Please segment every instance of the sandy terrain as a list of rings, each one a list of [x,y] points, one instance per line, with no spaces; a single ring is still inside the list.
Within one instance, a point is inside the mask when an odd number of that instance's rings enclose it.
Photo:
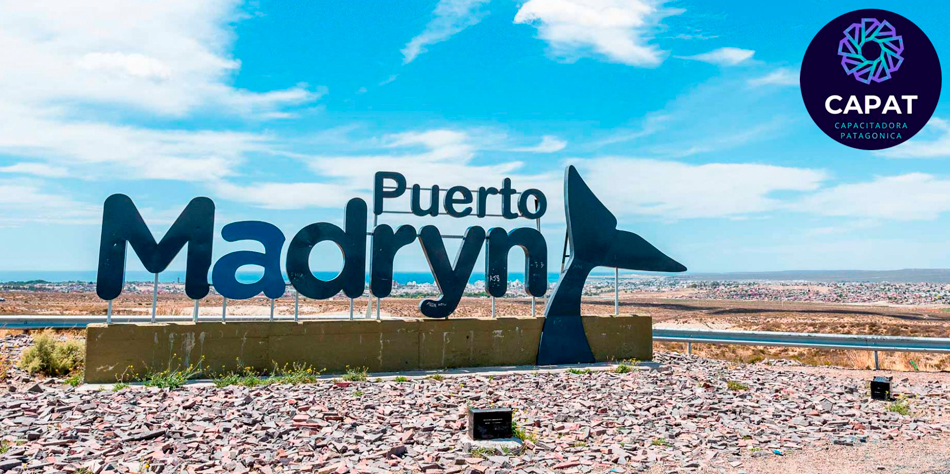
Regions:
[[[939,437],[921,439],[912,441],[895,441],[866,443],[858,446],[832,446],[813,451],[801,451],[782,456],[768,456],[750,458],[732,472],[744,472],[762,474],[782,474],[792,472],[799,474],[863,474],[877,472],[908,474],[945,474],[950,472],[950,436],[944,435]]]

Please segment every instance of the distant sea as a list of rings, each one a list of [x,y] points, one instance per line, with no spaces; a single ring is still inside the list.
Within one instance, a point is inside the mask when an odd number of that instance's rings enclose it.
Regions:
[[[49,282],[95,282],[97,278],[97,271],[0,271],[0,282],[18,282],[38,280],[43,280]],[[431,272],[396,272],[393,279],[400,284],[405,284],[413,281],[420,284],[435,282]],[[169,270],[160,274],[159,281],[167,283],[184,282],[186,272]],[[153,274],[142,271],[127,271],[126,276],[126,282],[151,282],[154,278]],[[238,280],[244,283],[251,283],[257,281],[262,273],[244,272],[238,272]],[[332,279],[338,274],[334,272],[315,272],[315,276],[324,280]],[[473,273],[468,282],[472,283],[485,280],[484,273]],[[524,281],[524,273],[509,273],[509,281]],[[555,283],[558,278],[558,274],[548,274],[549,283]]]
[[[849,270],[815,271],[802,270],[798,271],[711,273],[694,273],[690,272],[679,274],[621,272],[622,278],[637,277],[673,277],[698,281],[746,281],[750,280],[771,281],[857,282],[876,282],[909,283],[925,282],[936,283],[950,283],[950,269],[904,269],[881,271]],[[0,271],[0,282],[18,282],[36,280],[42,280],[50,282],[65,282],[69,281],[92,282],[96,280],[96,271]],[[402,285],[411,282],[421,283],[434,283],[434,279],[430,272],[395,272],[394,280]],[[128,271],[126,275],[126,282],[151,282],[154,278],[152,274],[142,271]],[[171,283],[185,280],[185,271],[167,271],[160,274],[160,281]],[[238,281],[249,283],[259,280],[261,274],[253,272],[238,272]],[[591,274],[591,278],[613,278],[613,272],[606,268],[599,268]],[[336,276],[335,272],[315,272],[316,277],[327,280]],[[468,282],[485,281],[484,273],[473,272]],[[511,272],[508,281],[524,281],[524,273]],[[558,274],[552,273],[548,275],[549,284],[558,281]]]

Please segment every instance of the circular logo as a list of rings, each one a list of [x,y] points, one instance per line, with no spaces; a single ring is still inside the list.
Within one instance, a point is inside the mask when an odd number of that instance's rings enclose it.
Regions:
[[[840,143],[861,150],[879,150],[903,143],[921,130],[931,117],[938,103],[941,87],[941,71],[936,51],[927,36],[911,21],[895,13],[883,10],[865,9],[848,13],[833,20],[820,30],[807,48],[801,67],[800,80],[802,97],[809,114],[823,132]]]

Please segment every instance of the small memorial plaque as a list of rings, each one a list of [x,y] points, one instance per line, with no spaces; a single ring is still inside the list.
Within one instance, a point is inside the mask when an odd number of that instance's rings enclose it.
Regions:
[[[468,435],[473,440],[485,440],[513,438],[512,423],[512,408],[474,409],[470,408],[468,414]]]

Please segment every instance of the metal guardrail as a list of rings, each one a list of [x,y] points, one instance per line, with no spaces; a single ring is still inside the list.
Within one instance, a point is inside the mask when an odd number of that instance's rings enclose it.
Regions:
[[[733,344],[802,347],[829,349],[884,351],[927,352],[950,353],[950,338],[934,338],[887,336],[827,334],[750,331],[700,330],[653,328],[654,341],[719,344]]]
[[[857,350],[873,351],[875,371],[880,369],[878,351],[950,353],[950,338],[933,338],[863,335],[852,335],[751,331],[700,330],[653,328],[653,341],[670,342],[683,342],[687,344],[687,352],[692,355],[692,343],[758,345],[772,346],[805,347],[824,349]]]
[[[748,331],[708,330],[653,328],[654,341],[692,343],[779,346],[850,350],[950,353],[950,338],[934,338],[858,335]],[[84,328],[89,324],[106,323],[106,316],[93,315],[87,316],[53,315],[0,315],[0,329]],[[238,316],[228,317],[228,322],[254,321],[294,321],[292,317],[283,316],[272,319],[270,315]],[[113,315],[112,323],[147,323],[151,321],[150,316],[123,316]],[[174,316],[164,315],[161,322],[192,322],[192,316]],[[314,315],[306,319],[347,319],[347,315]],[[202,317],[201,321],[221,321],[215,317],[210,318]]]

